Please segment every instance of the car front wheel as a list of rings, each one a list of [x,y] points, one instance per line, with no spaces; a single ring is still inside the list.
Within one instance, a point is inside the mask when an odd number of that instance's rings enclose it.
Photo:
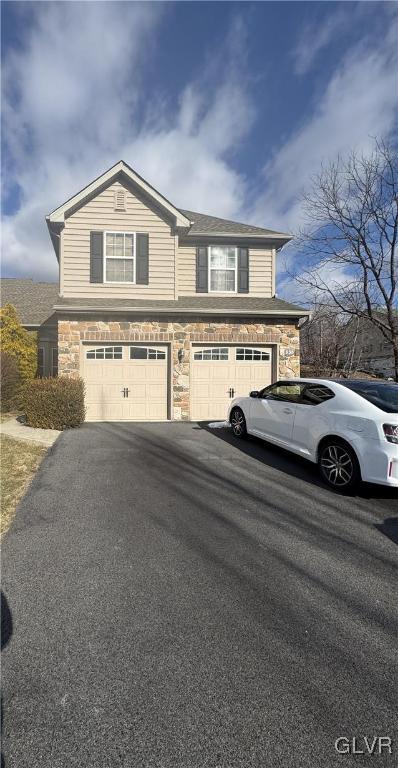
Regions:
[[[246,423],[244,415],[240,408],[234,408],[231,414],[230,421],[233,433],[235,437],[242,438],[246,437],[247,433]]]
[[[319,452],[318,463],[321,476],[328,485],[339,491],[351,491],[357,486],[360,480],[360,469],[356,455],[352,448],[344,441],[336,438],[329,440],[323,444]]]

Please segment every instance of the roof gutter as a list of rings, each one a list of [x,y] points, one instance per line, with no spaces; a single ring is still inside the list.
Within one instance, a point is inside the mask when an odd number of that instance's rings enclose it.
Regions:
[[[189,314],[200,315],[205,314],[210,315],[259,316],[282,317],[289,317],[296,318],[307,317],[311,314],[309,310],[274,310],[254,309],[218,308],[214,309],[210,308],[158,307],[112,307],[100,306],[92,307],[85,305],[77,306],[59,305],[55,305],[54,310],[59,312],[86,313],[91,313],[95,312],[121,314],[125,313],[146,314]]]
[[[287,243],[293,239],[293,235],[258,233],[236,232],[218,232],[209,231],[205,232],[189,232],[184,236],[188,238],[203,237],[210,239],[214,237],[222,237],[246,239],[246,238],[268,240],[274,241],[275,240],[282,240]]]

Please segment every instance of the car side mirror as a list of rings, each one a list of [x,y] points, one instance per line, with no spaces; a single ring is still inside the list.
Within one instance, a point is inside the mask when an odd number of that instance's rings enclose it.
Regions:
[[[259,391],[251,391],[250,393],[250,397],[253,398],[258,398],[259,394]]]

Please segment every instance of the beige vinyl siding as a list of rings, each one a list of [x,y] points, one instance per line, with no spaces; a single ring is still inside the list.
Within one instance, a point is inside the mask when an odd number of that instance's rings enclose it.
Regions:
[[[192,246],[180,246],[178,248],[178,292],[179,296],[184,296],[191,295],[196,293],[196,247]]]
[[[175,242],[171,227],[156,210],[149,207],[137,196],[119,182],[115,182],[65,219],[65,226],[62,232],[61,257],[63,296],[88,298],[93,296],[99,297],[165,299],[173,299],[175,287]],[[90,234],[92,230],[138,232],[149,232],[149,285],[98,284],[90,283]],[[121,188],[125,189],[126,211],[115,211],[115,191]]]
[[[256,248],[249,248],[249,296],[270,297],[273,295],[273,281],[272,274],[273,262],[272,249]],[[184,245],[179,247],[178,252],[178,292],[180,296],[192,295],[196,293],[196,247]]]
[[[251,296],[272,297],[272,249],[256,248],[249,248],[249,292]]]

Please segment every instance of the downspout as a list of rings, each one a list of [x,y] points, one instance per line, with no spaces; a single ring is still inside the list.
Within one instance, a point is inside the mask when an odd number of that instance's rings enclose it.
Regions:
[[[272,298],[275,298],[276,294],[276,248],[272,248],[272,286],[271,290],[272,294]]]

